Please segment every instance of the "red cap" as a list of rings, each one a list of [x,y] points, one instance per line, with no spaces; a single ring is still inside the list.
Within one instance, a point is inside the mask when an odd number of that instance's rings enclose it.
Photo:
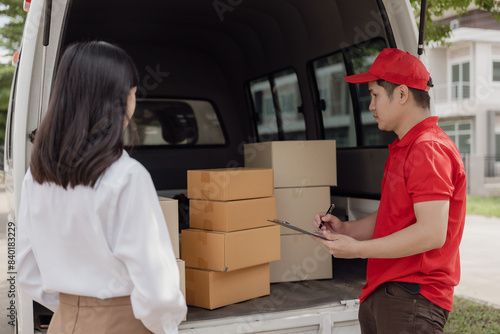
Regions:
[[[420,60],[408,52],[404,52],[398,49],[390,48],[386,48],[381,51],[370,68],[367,72],[344,77],[347,82],[359,84],[380,79],[399,85],[405,85],[412,88],[427,91],[431,90],[428,84],[430,78],[430,74]]]

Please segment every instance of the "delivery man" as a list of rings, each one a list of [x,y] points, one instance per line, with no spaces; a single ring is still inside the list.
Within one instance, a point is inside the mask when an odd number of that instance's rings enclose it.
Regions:
[[[317,214],[313,223],[329,241],[313,237],[328,248],[332,255],[339,258],[368,258],[367,281],[361,291],[359,319],[363,334],[418,333],[442,333],[450,311],[452,311],[454,287],[458,284],[460,276],[459,246],[463,232],[466,210],[466,178],[463,164],[460,154],[452,140],[437,125],[438,118],[430,116],[430,97],[428,92],[432,85],[429,73],[419,59],[409,53],[394,49],[384,49],[378,56],[368,72],[344,77],[347,82],[358,84],[368,83],[371,100],[369,108],[380,130],[396,132],[397,138],[389,147],[389,156],[385,166],[379,210],[366,217],[355,221],[341,221],[333,215]]]

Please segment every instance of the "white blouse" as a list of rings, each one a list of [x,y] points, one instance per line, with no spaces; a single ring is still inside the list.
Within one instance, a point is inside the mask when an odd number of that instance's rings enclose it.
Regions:
[[[121,157],[106,170],[94,188],[83,186],[65,189],[52,183],[40,184],[34,181],[29,169],[23,182],[18,222],[17,261],[18,281],[22,290],[34,300],[54,311],[57,307],[59,299],[58,292],[76,295],[95,297],[103,299],[130,295],[135,317],[141,320],[148,329],[155,333],[178,333],[177,327],[188,311],[179,286],[179,272],[166,224],[150,174],[140,163],[133,159],[124,151]]]

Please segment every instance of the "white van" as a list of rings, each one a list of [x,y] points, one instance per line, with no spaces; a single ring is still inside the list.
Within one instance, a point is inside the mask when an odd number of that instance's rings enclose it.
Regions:
[[[171,0],[167,1],[95,0],[33,0],[30,7],[13,84],[8,114],[5,149],[5,176],[10,208],[9,225],[14,226],[19,206],[21,184],[30,159],[30,135],[37,127],[46,110],[56,67],[62,50],[70,43],[81,40],[102,39],[117,43],[132,56],[140,72],[137,109],[133,119],[141,135],[131,154],[150,171],[159,195],[170,197],[186,194],[186,170],[244,166],[243,144],[262,141],[335,139],[337,146],[337,170],[338,186],[331,188],[332,201],[337,205],[335,215],[353,219],[376,209],[388,144],[395,138],[393,134],[379,131],[368,109],[370,99],[366,87],[347,84],[342,77],[366,70],[383,47],[394,47],[416,54],[418,32],[408,0]],[[183,333],[359,333],[357,317],[359,291],[364,282],[365,262],[361,260],[333,260],[334,279],[271,284],[271,295],[210,311],[190,306],[187,319],[179,328]],[[51,316],[50,312],[17,291],[15,302],[18,333],[45,332]],[[187,224],[181,215],[181,228]]]

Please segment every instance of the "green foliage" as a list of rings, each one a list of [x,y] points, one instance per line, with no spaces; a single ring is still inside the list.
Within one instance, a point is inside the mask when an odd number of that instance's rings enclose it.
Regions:
[[[425,39],[426,43],[432,42],[436,42],[442,45],[447,45],[446,38],[450,37],[451,30],[449,25],[443,25],[432,21],[441,18],[446,10],[453,10],[460,16],[466,13],[469,5],[476,5],[480,9],[490,12],[498,20],[500,20],[500,8],[498,2],[495,0],[427,0],[426,18],[425,25]],[[421,0],[409,0],[414,10],[415,17],[419,26],[420,21]]]
[[[26,15],[27,14],[23,9],[23,1],[19,0],[2,0],[0,7],[0,16],[8,17],[9,21],[0,30],[0,48],[7,50],[11,55],[20,48]],[[14,70],[14,66],[0,64],[0,146],[4,144],[6,121],[6,116],[7,112],[11,86]]]
[[[500,197],[491,197],[475,196],[467,195],[467,214],[474,214],[486,216],[491,217],[500,217]]]
[[[3,146],[5,136],[6,120],[7,113],[10,94],[10,90],[13,76],[14,72],[14,67],[11,65],[6,65],[0,64],[0,146]]]
[[[7,110],[9,101],[10,90],[14,72],[15,67],[11,65],[0,64],[0,110]]]
[[[4,27],[0,28],[0,46],[8,50],[13,54],[15,50],[19,50],[23,32],[26,15],[27,14],[23,9],[23,1],[17,0],[2,0],[2,2],[0,5],[0,15],[10,18],[10,21],[4,25]]]
[[[500,310],[491,306],[477,303],[464,299],[455,297],[454,300],[454,307],[453,312],[451,312],[447,323],[444,329],[444,334],[496,334],[500,333]]]

